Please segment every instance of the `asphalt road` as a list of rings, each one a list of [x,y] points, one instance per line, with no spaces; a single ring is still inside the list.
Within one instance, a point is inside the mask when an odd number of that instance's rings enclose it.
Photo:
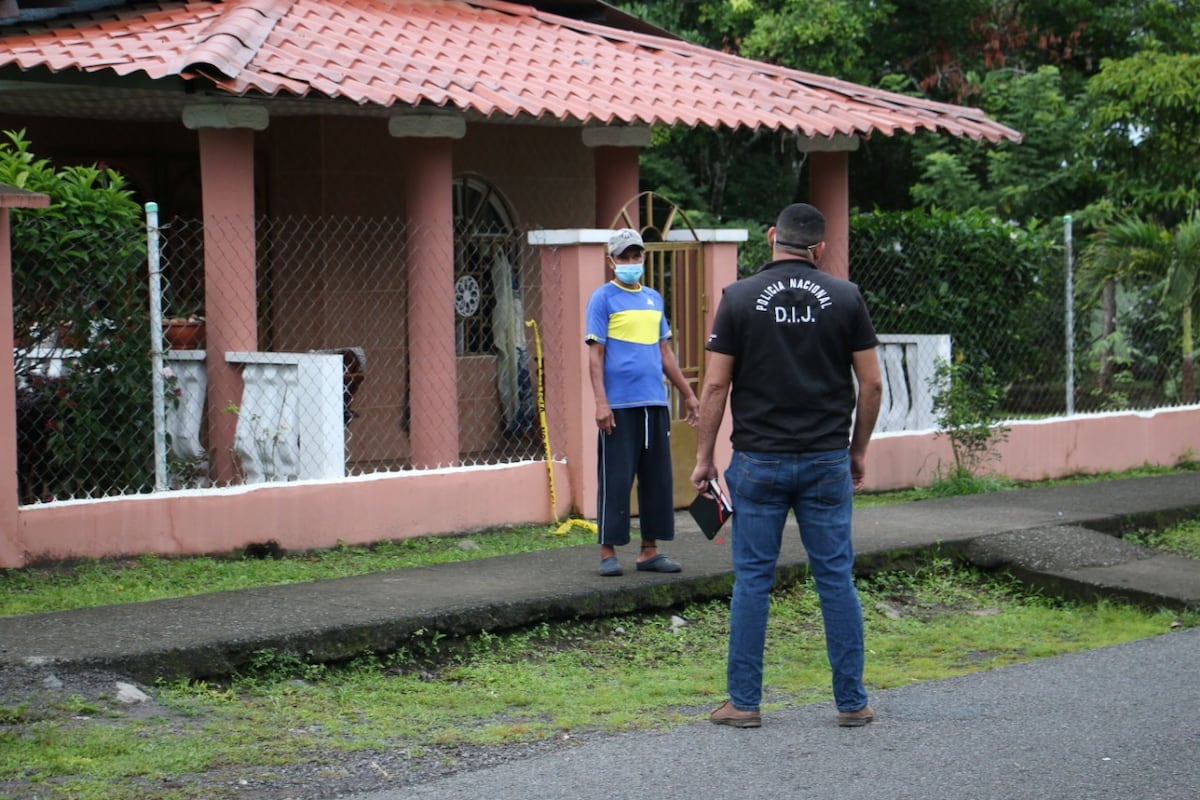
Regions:
[[[739,730],[714,726],[704,721],[666,732],[602,737],[553,753],[404,789],[353,795],[350,800],[695,800],[745,799],[896,800],[1195,800],[1200,797],[1200,629],[1189,629],[1146,640],[962,677],[878,692],[871,699],[881,720],[863,729],[839,729],[834,724],[832,706],[823,704],[767,713],[761,730]]]

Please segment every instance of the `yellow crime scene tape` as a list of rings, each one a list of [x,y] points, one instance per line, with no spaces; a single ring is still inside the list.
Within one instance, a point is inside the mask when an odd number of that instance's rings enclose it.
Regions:
[[[580,518],[572,518],[560,523],[557,507],[556,491],[549,431],[546,412],[543,375],[543,350],[537,320],[526,320],[525,325],[533,328],[534,333],[537,370],[537,404],[544,449],[544,453],[548,476],[551,514],[557,526],[553,533],[557,535],[564,535],[573,527],[579,527],[594,533],[598,531],[596,524]]]

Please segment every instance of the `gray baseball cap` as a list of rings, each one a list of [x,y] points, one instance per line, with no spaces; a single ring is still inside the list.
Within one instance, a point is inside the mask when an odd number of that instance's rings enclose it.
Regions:
[[[615,232],[610,239],[608,245],[608,254],[611,256],[616,256],[620,254],[630,247],[634,246],[645,249],[645,245],[641,236],[637,231],[631,228],[624,228]]]

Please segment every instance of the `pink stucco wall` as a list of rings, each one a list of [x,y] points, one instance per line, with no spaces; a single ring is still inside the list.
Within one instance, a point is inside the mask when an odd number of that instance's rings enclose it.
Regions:
[[[287,549],[331,547],[342,541],[352,544],[524,523],[551,524],[550,484],[545,463],[370,476],[336,483],[304,483],[49,504],[18,508],[15,529],[0,529],[0,567],[16,567],[35,560],[142,553],[185,554],[228,551],[251,541],[274,539]],[[998,470],[1014,478],[1033,479],[1122,470],[1147,464],[1173,465],[1200,452],[1200,407],[1147,413],[1109,414],[1013,425]],[[887,434],[873,440],[868,461],[868,490],[888,490],[928,484],[951,459],[947,442],[928,434]],[[572,489],[566,464],[553,464],[558,519],[566,519]]]
[[[1192,407],[1151,412],[1107,413],[1046,420],[1011,422],[1006,440],[998,445],[999,459],[987,465],[987,469],[1016,480],[1036,480],[1123,470],[1146,465],[1171,466],[1200,455],[1200,407]],[[949,440],[928,432],[884,434],[874,437],[870,446],[866,487],[869,492],[928,485],[955,466]]]
[[[278,216],[308,215],[386,217],[403,215],[406,160],[413,141],[389,136],[385,119],[332,117],[278,118],[258,137],[266,159],[266,192],[260,212]],[[502,192],[517,213],[519,227],[592,227],[595,189],[592,177],[592,151],[582,143],[578,130],[534,126],[470,124],[463,139],[453,141],[453,173],[480,175]]]
[[[228,552],[252,542],[273,539],[286,549],[328,548],[340,542],[358,544],[444,532],[551,521],[549,477],[544,463],[372,476],[333,483],[294,483],[91,501],[72,501],[20,508],[18,526],[0,552],[21,552],[21,562],[0,564],[12,568],[35,560],[154,553],[173,555]],[[554,465],[559,517],[566,516],[565,473],[561,464]]]

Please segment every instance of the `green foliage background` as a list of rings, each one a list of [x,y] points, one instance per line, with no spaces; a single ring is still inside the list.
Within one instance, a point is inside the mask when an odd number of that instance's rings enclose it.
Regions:
[[[876,329],[890,333],[951,334],[957,359],[991,366],[1002,385],[1061,376],[1061,359],[1049,363],[1037,355],[1046,341],[1060,342],[1064,334],[1061,314],[1051,310],[1061,308],[1063,256],[1055,231],[1016,225],[979,209],[956,212],[936,209],[910,212],[876,212],[854,216],[851,221],[850,255],[855,277],[868,303]]]
[[[1005,405],[1020,411],[1019,387],[1063,385],[1063,257],[1045,257],[1051,238],[1062,239],[1062,217],[1071,215],[1077,250],[1128,218],[1162,226],[1178,238],[1200,203],[1200,0],[1135,0],[1122,4],[1087,0],[1032,0],[1020,3],[965,0],[644,0],[619,6],[692,42],[738,55],[930,100],[980,107],[993,119],[1022,133],[1022,142],[988,143],[927,132],[865,138],[850,160],[850,206],[862,212],[851,226],[851,277],[867,288],[878,330],[953,334],[956,354],[993,368],[1010,393]],[[1189,402],[1197,325],[1163,294],[1164,274],[1107,268],[1105,295],[1090,289],[1076,296],[1076,365],[1082,400],[1094,408],[1149,407],[1171,398]],[[791,132],[656,131],[653,145],[643,153],[643,189],[664,192],[694,215],[708,214],[715,225],[750,227],[752,243],[787,203],[808,200],[806,160]],[[1200,286],[1187,259],[1175,259],[1174,285]],[[1081,283],[1097,284],[1086,258],[1078,264]],[[743,259],[743,273],[753,270],[763,259],[758,252]],[[1013,345],[998,353],[999,337],[1011,337]],[[1137,254],[1119,253],[1131,265]]]

